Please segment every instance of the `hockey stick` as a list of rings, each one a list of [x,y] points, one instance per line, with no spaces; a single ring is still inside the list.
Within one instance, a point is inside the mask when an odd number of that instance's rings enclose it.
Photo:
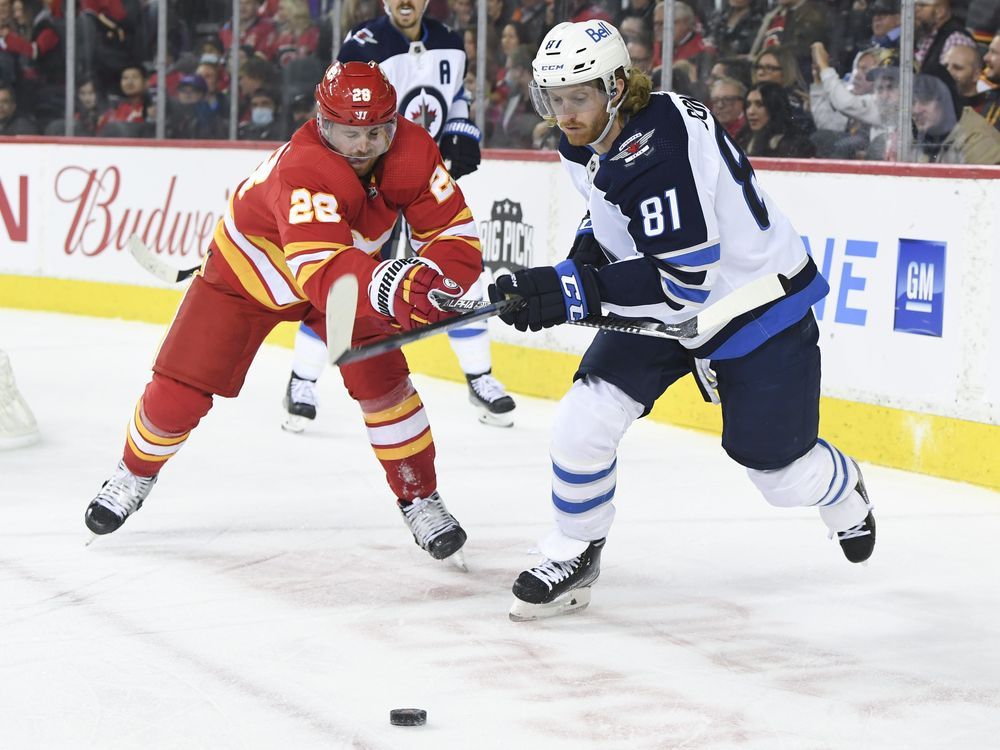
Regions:
[[[584,320],[568,322],[575,325],[644,336],[671,339],[690,339],[726,324],[733,319],[783,296],[785,292],[780,275],[772,274],[754,280],[705,308],[697,315],[673,325],[659,322],[635,321],[613,316],[590,316]],[[433,299],[442,309],[463,313],[454,318],[421,327],[369,344],[336,352],[330,347],[330,360],[332,364],[342,365],[370,358],[427,337],[514,310],[525,303],[522,298],[512,298],[493,303],[469,300],[457,300],[430,292]],[[330,328],[330,307],[328,302],[328,336]]]
[[[200,265],[187,269],[178,269],[165,262],[152,252],[138,235],[134,234],[127,240],[127,248],[134,259],[146,270],[154,276],[167,283],[178,283],[187,279],[200,269]]]

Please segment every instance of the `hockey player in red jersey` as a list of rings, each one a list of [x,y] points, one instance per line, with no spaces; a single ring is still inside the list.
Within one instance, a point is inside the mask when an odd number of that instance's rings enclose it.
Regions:
[[[85,523],[96,535],[113,532],[145,501],[164,463],[176,453],[211,407],[213,396],[235,397],[239,392],[250,364],[266,335],[281,321],[305,321],[325,337],[325,302],[332,283],[346,274],[354,274],[368,293],[359,294],[353,344],[449,317],[427,299],[433,288],[457,297],[480,275],[481,252],[474,221],[462,194],[443,165],[438,147],[423,128],[396,116],[396,93],[376,63],[332,64],[316,90],[318,114],[236,186],[228,209],[216,228],[206,261],[184,298],[153,365],[153,375],[135,409],[129,427],[122,462],[86,510]],[[419,395],[414,390],[403,353],[396,351],[340,368],[349,393],[361,406],[371,443],[406,522],[419,545],[439,560],[460,550],[467,536],[436,492],[433,439]],[[390,233],[400,210],[412,228],[419,252],[414,258],[379,262],[379,249]]]

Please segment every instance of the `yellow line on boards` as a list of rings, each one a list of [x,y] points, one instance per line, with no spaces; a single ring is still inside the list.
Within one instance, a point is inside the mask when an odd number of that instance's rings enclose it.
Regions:
[[[1000,490],[1000,426],[823,397],[821,408],[821,435],[861,461],[977,484]],[[183,291],[110,283],[0,274],[0,306],[167,324],[172,319]],[[560,398],[568,389],[579,358],[575,355],[496,343],[492,345],[494,374],[513,392],[550,399]],[[703,402],[691,378],[683,378],[657,402],[649,419],[718,434],[722,428],[719,408]],[[435,336],[405,348],[412,371],[455,381],[464,380],[445,336]],[[291,348],[297,326],[283,322],[266,340],[270,343]]]

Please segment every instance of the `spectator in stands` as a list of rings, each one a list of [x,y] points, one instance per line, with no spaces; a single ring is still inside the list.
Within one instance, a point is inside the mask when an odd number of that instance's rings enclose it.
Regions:
[[[574,23],[578,23],[590,20],[601,20],[609,23],[613,22],[612,16],[602,4],[601,0],[570,0],[567,4],[567,18]],[[552,26],[562,20],[555,17],[556,10],[554,0],[548,0],[549,12],[547,19],[547,25]]]
[[[761,52],[755,57],[752,69],[752,83],[772,82],[784,87],[792,109],[792,119],[795,126],[801,133],[808,135],[816,129],[808,110],[809,102],[807,89],[796,60],[791,51],[783,47],[772,47]]]
[[[651,22],[640,16],[632,15],[624,17],[618,25],[619,31],[626,43],[638,38],[645,36],[652,36],[657,30],[651,28]]]
[[[9,54],[16,62],[18,90],[23,112],[33,112],[35,117],[41,120],[42,127],[62,114],[65,94],[65,51],[62,39],[63,19],[62,0],[45,0],[45,7],[32,16],[33,6],[21,0],[15,0],[11,7],[11,25],[0,31],[0,50]]]
[[[916,26],[920,40],[915,49],[915,62],[920,73],[938,73],[945,64],[945,55],[953,46],[960,45],[974,46],[975,42],[960,20],[953,16],[950,0],[915,0],[915,12]]]
[[[492,118],[493,126],[488,141],[490,147],[530,149],[533,145],[533,130],[541,119],[537,115],[530,101],[529,84],[533,81],[531,64],[534,56],[534,49],[526,44],[515,49],[507,60],[507,83],[510,94],[507,100]]]
[[[73,131],[74,136],[92,137],[96,135],[99,121],[101,117],[107,108],[107,103],[95,79],[86,77],[78,86],[74,114],[75,121]]]
[[[717,80],[711,85],[709,104],[713,114],[734,140],[746,125],[744,104],[748,89],[738,80],[724,77]]]
[[[314,118],[316,114],[315,101],[315,96],[310,93],[305,93],[295,96],[290,105],[290,129],[285,140],[290,139],[293,134],[301,127]]]
[[[859,52],[856,57],[849,80],[846,84],[831,66],[829,56],[821,41],[812,45],[814,64],[814,82],[810,89],[811,113],[818,130],[812,137],[820,156],[826,158],[855,159],[865,153],[870,142],[871,127],[881,123],[873,84],[867,74],[877,66],[880,58],[880,48],[872,48]]]
[[[474,24],[474,8],[472,0],[448,0],[450,13],[444,24],[460,34]]]
[[[149,121],[149,112],[150,102],[147,92],[147,78],[145,69],[139,64],[129,64],[120,73],[120,86],[122,98],[117,105],[103,114],[98,123],[97,135],[128,136],[140,137],[147,134],[140,126]],[[114,124],[135,126],[133,127],[107,127]]]
[[[278,108],[277,96],[268,89],[260,88],[250,98],[250,120],[239,125],[238,140],[275,141],[280,140],[283,134],[278,122],[277,112]]]
[[[653,46],[651,37],[647,34],[645,34],[632,40],[627,43],[627,48],[633,68],[651,76],[653,71]]]
[[[764,17],[751,49],[751,55],[755,57],[762,51],[778,46],[788,49],[798,66],[803,80],[811,77],[812,60],[810,46],[814,41],[820,41],[830,48],[832,23],[828,7],[819,0],[778,0],[778,5]]]
[[[34,120],[28,116],[18,114],[17,100],[12,84],[0,82],[0,136],[35,135],[39,132]]]
[[[345,34],[367,20],[373,19],[382,13],[382,4],[376,0],[344,0],[341,12],[341,26]]]
[[[716,81],[725,78],[732,78],[743,84],[744,88],[748,89],[752,83],[751,62],[743,57],[727,57],[718,60],[713,66],[707,81],[709,86],[713,85]]]
[[[519,24],[521,33],[519,33],[519,43],[527,44],[533,48],[537,47],[550,25],[546,19],[547,6],[545,0],[519,0],[519,4],[511,15],[511,20]]]
[[[697,80],[706,80],[716,57],[714,49],[707,43],[698,29],[696,16],[690,6],[682,2],[676,2],[674,10],[674,41],[673,62],[684,60],[688,61],[695,66],[697,73]]]
[[[867,159],[874,160],[895,161],[899,158],[897,125],[900,98],[899,85],[899,58],[896,50],[888,50],[883,53],[878,65],[866,75],[873,85],[879,120],[878,132],[873,128],[869,147],[867,151]]]
[[[708,25],[709,41],[721,56],[748,55],[761,25],[762,15],[755,9],[753,0],[726,0],[722,8],[713,15]]]
[[[229,113],[229,99],[221,86],[222,76],[221,65],[205,62],[206,56],[203,54],[201,63],[195,68],[195,74],[203,79],[206,85],[206,93],[203,101],[217,116],[224,120],[228,119]]]
[[[491,33],[499,37],[504,25],[509,21],[510,14],[506,6],[505,0],[487,0],[487,29],[488,37]]]
[[[78,43],[77,58],[85,75],[94,77],[101,89],[110,89],[118,84],[120,73],[124,66],[133,61],[129,38],[126,34],[125,24],[128,13],[120,0],[82,0],[78,5],[81,10],[78,20]]]
[[[977,46],[957,45],[949,49],[944,55],[944,65],[954,82],[959,95],[963,101],[963,105],[967,105],[978,94],[993,89],[987,82],[980,78],[983,71],[983,60]]]
[[[205,80],[196,74],[182,77],[177,87],[176,99],[169,100],[166,121],[166,134],[169,139],[216,139],[225,137],[225,122],[208,104],[205,100],[208,88]]]
[[[276,17],[278,24],[275,44],[276,52],[276,61],[279,66],[285,66],[292,60],[315,56],[319,37],[319,28],[311,18],[308,0],[280,0]]]
[[[991,40],[986,53],[983,58],[984,65],[983,78],[987,84],[993,87],[990,92],[986,92],[983,96],[986,101],[976,109],[993,127],[1000,129],[1000,31]]]
[[[1000,164],[1000,133],[970,108],[961,106],[954,91],[950,90],[951,80],[946,81],[936,76],[922,74],[914,78],[913,121],[916,132],[913,160],[924,162],[963,164]]]
[[[989,44],[994,34],[1000,31],[1000,0],[970,0],[965,20],[966,24],[976,42],[984,47]]]
[[[762,82],[753,85],[747,94],[745,105],[747,127],[738,140],[749,156],[788,158],[810,158],[815,156],[815,146],[808,138],[797,131],[792,120],[792,112],[787,92],[780,84],[768,82]]]
[[[496,70],[492,92],[490,98],[493,105],[500,106],[508,100],[509,92],[506,77],[506,62],[518,46],[526,44],[523,27],[519,23],[512,21],[504,25],[500,38],[500,58],[505,64]]]
[[[253,55],[269,61],[273,59],[275,50],[276,32],[273,22],[269,19],[258,15],[258,4],[256,0],[240,0],[239,7],[240,31],[239,47],[250,46],[253,50]],[[220,37],[227,51],[232,47],[232,24],[231,20],[226,22],[220,32]]]
[[[277,78],[275,68],[265,60],[255,57],[249,59],[240,70],[238,85],[238,91],[240,98],[240,122],[246,122],[250,117],[251,98],[261,88],[272,89]]]
[[[899,0],[876,0],[872,6],[871,31],[872,31],[871,42],[872,46],[887,48],[898,48],[901,32]]]

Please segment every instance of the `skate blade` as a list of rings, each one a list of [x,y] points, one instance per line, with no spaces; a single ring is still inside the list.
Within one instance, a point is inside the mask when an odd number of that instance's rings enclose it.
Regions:
[[[99,535],[92,533],[91,533],[89,537],[85,543],[85,547],[89,547],[95,540],[97,540]]]
[[[510,620],[516,622],[524,622],[553,617],[584,609],[589,605],[591,597],[591,587],[581,587],[570,592],[561,598],[547,604],[533,604],[516,599],[509,612]]]
[[[482,424],[495,427],[506,428],[512,427],[514,423],[510,413],[502,414],[494,414],[485,410],[479,410],[478,420]]]
[[[445,559],[453,564],[457,568],[463,572],[468,573],[469,571],[465,558],[463,550],[460,549]]]
[[[305,431],[306,428],[312,420],[302,416],[287,414],[281,426],[284,431],[296,434],[300,434]]]

